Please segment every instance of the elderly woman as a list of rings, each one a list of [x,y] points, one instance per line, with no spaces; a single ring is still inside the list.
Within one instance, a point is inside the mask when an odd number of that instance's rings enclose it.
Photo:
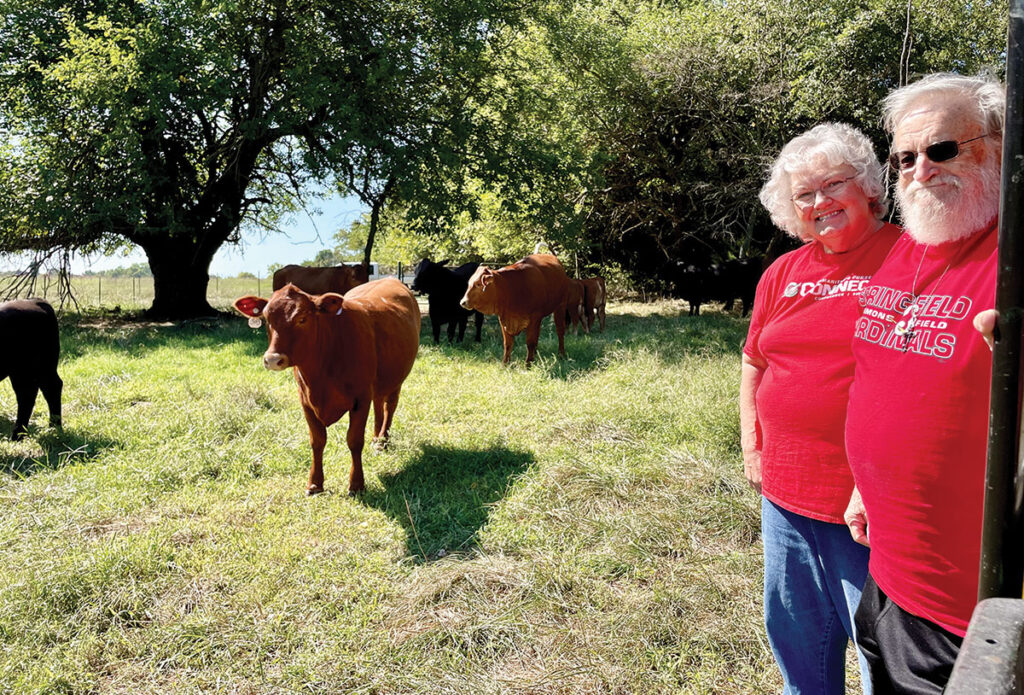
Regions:
[[[828,694],[845,692],[845,649],[853,634],[853,618],[867,573],[868,549],[852,540],[842,518],[854,486],[843,446],[848,389],[855,369],[850,345],[860,311],[859,295],[901,232],[882,220],[888,208],[884,171],[868,139],[858,130],[844,124],[823,124],[789,141],[774,163],[759,197],[778,227],[806,243],[773,263],[760,280],[742,361],[740,400],[742,443],[746,478],[762,496],[765,622],[772,649],[783,676],[786,693]],[[862,683],[868,693],[867,671],[861,658]]]

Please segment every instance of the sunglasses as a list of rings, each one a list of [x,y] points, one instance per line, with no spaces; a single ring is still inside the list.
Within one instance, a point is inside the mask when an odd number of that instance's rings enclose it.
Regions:
[[[962,141],[947,140],[931,144],[922,151],[911,151],[907,150],[892,152],[889,156],[888,161],[889,165],[893,170],[902,172],[910,170],[915,166],[918,155],[922,153],[926,155],[931,162],[938,163],[949,161],[960,155],[960,145],[966,144],[987,137],[993,133],[988,133],[977,137]]]

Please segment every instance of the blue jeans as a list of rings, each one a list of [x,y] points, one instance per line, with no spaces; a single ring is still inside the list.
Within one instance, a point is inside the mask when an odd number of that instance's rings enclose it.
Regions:
[[[785,695],[842,695],[845,691],[845,652],[848,642],[855,639],[853,621],[867,575],[868,549],[853,541],[846,526],[811,519],[784,509],[766,499],[762,499],[762,536],[764,548],[764,604],[766,628],[773,653],[783,675]],[[864,694],[870,695],[870,683],[866,662],[858,650]]]

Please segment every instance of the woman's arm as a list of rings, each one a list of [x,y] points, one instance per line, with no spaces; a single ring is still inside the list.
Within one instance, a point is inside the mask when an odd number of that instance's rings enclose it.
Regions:
[[[743,353],[739,403],[740,409],[741,447],[743,454],[745,476],[754,490],[760,494],[761,490],[761,454],[757,439],[757,418],[755,394],[763,377],[767,364],[753,360],[747,355]]]

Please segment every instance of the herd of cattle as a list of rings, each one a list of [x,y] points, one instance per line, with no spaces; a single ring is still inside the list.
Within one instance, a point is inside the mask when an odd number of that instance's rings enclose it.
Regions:
[[[244,296],[233,304],[255,329],[266,321],[269,343],[262,362],[270,371],[292,368],[309,431],[312,459],[306,494],[314,494],[324,490],[323,456],[328,427],[349,413],[347,444],[351,454],[349,493],[363,491],[362,453],[370,407],[374,414],[373,443],[385,447],[404,380],[411,370],[418,351],[421,317],[415,296],[401,281],[391,277],[369,282],[365,266],[318,268],[288,265],[274,273],[272,297]],[[503,341],[503,364],[509,363],[516,334],[526,331],[527,365],[534,360],[543,318],[553,316],[561,356],[565,356],[564,337],[567,326],[589,333],[596,321],[604,331],[606,291],[604,278],[572,279],[554,255],[534,254],[499,269],[471,263],[448,269],[447,262],[424,260],[417,265],[412,289],[427,296],[434,343],[439,343],[441,326],[448,324],[448,341],[462,341],[470,316],[475,320],[475,341],[480,342],[484,314],[497,315]],[[58,375],[59,339],[57,320],[52,307],[43,300],[33,299],[0,303],[0,333],[19,336],[16,354],[4,354],[0,380],[10,376],[19,408],[11,438],[23,437],[40,389],[50,409],[50,424],[60,428],[62,381]],[[671,281],[696,315],[701,301],[742,299],[746,315],[761,268],[758,263],[756,275],[740,264],[702,271],[682,265],[673,266]],[[754,279],[735,283],[735,272]],[[6,340],[4,350],[11,350],[14,343]]]

